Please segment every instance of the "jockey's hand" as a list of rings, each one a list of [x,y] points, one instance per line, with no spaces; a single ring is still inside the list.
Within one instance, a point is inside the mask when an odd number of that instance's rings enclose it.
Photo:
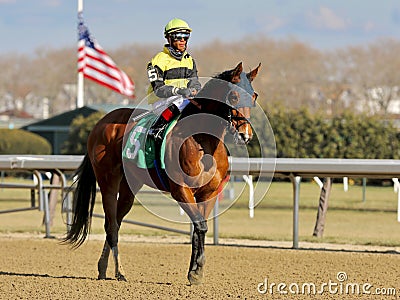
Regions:
[[[192,98],[196,95],[197,91],[195,88],[182,88],[177,91],[177,94],[181,95],[185,98]]]

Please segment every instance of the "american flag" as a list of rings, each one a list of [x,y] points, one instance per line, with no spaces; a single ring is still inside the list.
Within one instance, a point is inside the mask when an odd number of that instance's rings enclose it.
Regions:
[[[83,19],[82,13],[78,13],[78,31],[79,35],[78,48],[78,72],[83,72],[84,76],[98,83],[124,95],[131,97],[134,97],[134,89],[135,87],[133,82],[126,73],[119,69],[115,63],[97,42],[89,32],[88,28],[84,22]]]

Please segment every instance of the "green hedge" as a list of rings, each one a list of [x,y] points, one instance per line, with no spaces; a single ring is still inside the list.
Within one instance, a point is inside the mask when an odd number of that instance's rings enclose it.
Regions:
[[[33,154],[50,155],[52,152],[52,147],[50,143],[44,138],[38,135],[25,130],[17,129],[0,129],[0,154]]]
[[[272,128],[276,146],[276,157],[308,158],[347,158],[380,159],[400,159],[400,135],[398,129],[394,127],[391,122],[383,121],[377,117],[351,113],[347,112],[339,116],[328,118],[322,114],[312,114],[306,110],[284,112],[281,108],[268,113],[268,118]],[[269,140],[272,138],[264,135],[270,131],[265,130],[265,121],[255,119],[251,122],[259,134],[258,139]],[[261,149],[257,149],[258,143],[254,142],[249,145],[249,153],[260,153]],[[263,153],[264,157],[269,154]]]

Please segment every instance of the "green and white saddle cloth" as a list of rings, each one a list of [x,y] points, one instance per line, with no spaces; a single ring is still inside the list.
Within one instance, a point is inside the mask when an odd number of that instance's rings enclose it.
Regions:
[[[149,114],[138,121],[138,122],[132,129],[128,136],[126,144],[123,150],[122,157],[125,160],[129,160],[135,163],[140,168],[146,169],[155,167],[156,154],[155,143],[153,137],[147,136],[147,132],[157,119],[158,115],[153,114]],[[164,132],[163,140],[160,151],[160,156],[161,168],[165,169],[164,157],[165,155],[165,138],[170,131],[174,127],[177,122],[177,117],[171,122],[170,122]]]

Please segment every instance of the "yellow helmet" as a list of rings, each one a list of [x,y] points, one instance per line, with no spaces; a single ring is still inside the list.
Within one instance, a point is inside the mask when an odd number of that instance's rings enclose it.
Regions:
[[[184,31],[191,32],[192,30],[187,23],[187,22],[181,19],[175,18],[171,20],[170,20],[165,27],[164,32],[165,37],[166,37],[171,33],[179,31]]]

